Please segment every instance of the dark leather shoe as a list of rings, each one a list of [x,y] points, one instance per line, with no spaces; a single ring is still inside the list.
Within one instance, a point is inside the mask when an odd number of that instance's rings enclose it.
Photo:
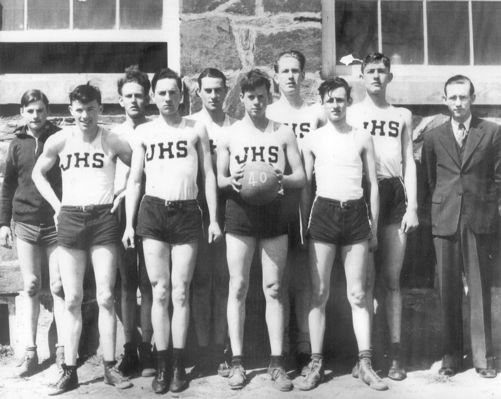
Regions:
[[[495,378],[497,375],[497,370],[493,368],[477,368],[476,371],[480,377],[485,378]]]
[[[168,384],[168,374],[165,368],[159,368],[161,369],[157,369],[156,374],[152,382],[152,388],[155,393],[160,394],[166,393],[168,390],[169,385]]]
[[[407,376],[405,369],[403,368],[398,360],[393,360],[390,368],[388,372],[388,378],[389,378],[396,381],[400,381],[404,380]]]
[[[446,366],[444,366],[439,369],[438,373],[440,376],[451,377],[455,375],[457,371],[454,367]]]
[[[173,372],[172,379],[170,385],[170,391],[173,392],[180,392],[184,390],[188,387],[188,379],[184,368],[182,367],[175,367],[173,368]]]

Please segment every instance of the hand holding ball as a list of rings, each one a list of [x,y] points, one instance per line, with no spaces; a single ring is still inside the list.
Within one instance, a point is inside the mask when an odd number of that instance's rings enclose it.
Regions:
[[[243,170],[243,176],[241,180],[240,196],[249,204],[254,205],[264,205],[273,201],[277,196],[281,187],[281,184],[273,166],[264,162],[251,162],[246,164]]]

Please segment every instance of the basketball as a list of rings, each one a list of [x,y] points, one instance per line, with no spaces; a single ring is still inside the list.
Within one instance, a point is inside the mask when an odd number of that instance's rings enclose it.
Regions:
[[[270,203],[277,197],[280,185],[273,166],[264,162],[252,162],[245,165],[241,185],[240,196],[249,204],[254,205],[264,205]]]

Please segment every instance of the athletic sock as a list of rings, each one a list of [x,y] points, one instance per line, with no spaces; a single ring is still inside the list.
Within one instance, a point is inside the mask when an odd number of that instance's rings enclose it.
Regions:
[[[311,356],[311,360],[316,360],[320,361],[323,360],[323,354],[319,353],[312,353]]]
[[[111,361],[107,361],[103,360],[103,363],[105,367],[110,368],[114,367],[116,365],[117,361],[115,360]]]
[[[395,360],[400,361],[401,359],[401,349],[400,342],[395,342],[391,344],[391,353],[390,351],[391,356],[391,360]]]
[[[358,358],[359,356],[359,360],[367,359],[371,360],[372,358],[372,350],[370,349],[368,350],[363,350],[359,351]]]
[[[283,367],[283,357],[282,355],[276,356],[271,355],[270,357],[270,361],[269,368],[274,368]]]
[[[296,339],[297,346],[297,350],[296,348],[297,353],[304,353],[308,354],[311,353],[311,347],[309,339],[309,333],[304,333],[299,332],[297,336],[297,341]]]
[[[157,350],[156,354],[157,362],[157,369],[166,369],[167,367],[167,360],[168,350]]]
[[[232,366],[243,366],[243,356],[241,355],[237,356],[232,356],[231,362]]]
[[[172,366],[174,367],[178,367],[183,368],[184,366],[184,361],[183,356],[184,352],[184,348],[173,348],[172,355],[172,359],[173,363]]]

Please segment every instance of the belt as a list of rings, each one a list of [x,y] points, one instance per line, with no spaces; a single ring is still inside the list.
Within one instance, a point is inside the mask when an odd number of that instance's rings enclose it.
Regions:
[[[362,198],[361,198],[354,200],[341,201],[329,198],[323,197],[318,197],[332,205],[342,208],[347,208],[364,203],[364,199]]]
[[[72,211],[92,212],[95,211],[113,207],[112,206],[112,204],[100,204],[98,205],[90,205],[74,206],[64,205],[60,208],[62,209]]]
[[[198,202],[196,199],[190,200],[165,200],[161,198],[147,195],[144,198],[157,204],[162,205],[170,209],[179,210],[198,207]]]

